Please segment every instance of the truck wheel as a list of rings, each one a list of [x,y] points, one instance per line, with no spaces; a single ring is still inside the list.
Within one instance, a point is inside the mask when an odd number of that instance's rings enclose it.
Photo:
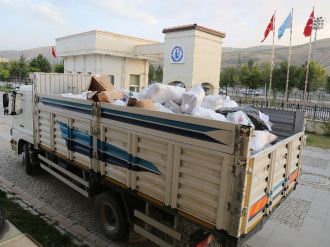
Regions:
[[[33,173],[33,168],[32,164],[30,160],[29,148],[29,144],[25,143],[27,144],[24,144],[23,149],[23,164],[25,168],[25,172],[29,175],[32,175]]]
[[[128,225],[126,221],[125,213],[121,202],[117,198],[117,197],[107,192],[105,192],[95,197],[93,208],[93,214],[95,218],[98,227],[103,233],[107,238],[114,240],[123,240],[127,237],[128,231]]]

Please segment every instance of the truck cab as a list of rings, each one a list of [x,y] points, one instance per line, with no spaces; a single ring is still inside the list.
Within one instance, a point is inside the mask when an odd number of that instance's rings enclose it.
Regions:
[[[33,144],[33,104],[32,89],[32,85],[23,85],[16,90],[12,92],[10,99],[10,104],[11,106],[10,113],[13,117],[12,126],[10,131],[12,136],[11,141],[11,145],[13,150],[17,151],[17,154],[21,154],[23,151],[24,144],[29,143]]]

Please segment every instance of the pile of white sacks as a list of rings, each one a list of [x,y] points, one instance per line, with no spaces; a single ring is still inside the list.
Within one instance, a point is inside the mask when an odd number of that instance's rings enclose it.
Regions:
[[[178,114],[190,115],[190,116],[227,122],[255,127],[253,123],[244,111],[238,111],[230,113],[225,116],[215,111],[224,108],[238,107],[238,104],[228,96],[216,95],[205,95],[205,92],[201,85],[197,85],[186,91],[186,89],[181,87],[162,84],[158,83],[155,83],[144,89],[139,93],[133,93],[127,90],[119,90],[123,95],[122,99],[111,99],[106,102],[108,102],[115,105],[126,106],[130,98],[134,98],[147,104],[140,104],[146,109],[156,110],[169,113]],[[256,152],[270,145],[277,137],[271,133],[271,124],[268,116],[260,112],[259,111],[259,116],[266,126],[267,126],[268,130],[254,130],[254,136],[252,140],[251,149],[252,152]],[[87,97],[87,93],[86,95],[76,96],[78,98],[83,98]],[[75,97],[74,95],[62,95],[69,97]]]

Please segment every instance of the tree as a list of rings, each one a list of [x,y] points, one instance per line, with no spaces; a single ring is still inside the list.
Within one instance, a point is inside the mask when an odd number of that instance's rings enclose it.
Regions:
[[[37,57],[33,58],[30,62],[30,67],[33,72],[51,72],[51,66],[48,60],[41,54],[40,53]]]
[[[153,65],[151,63],[149,66],[148,80],[149,84],[150,82],[155,80],[155,69]]]
[[[155,81],[160,82],[162,82],[163,78],[163,68],[159,65],[155,72]]]
[[[240,74],[240,80],[241,84],[245,86],[247,91],[248,88],[252,89],[255,89],[261,86],[262,81],[262,77],[261,73],[257,64],[254,64],[253,60],[249,60],[248,64],[241,67]]]
[[[239,84],[239,77],[238,70],[234,67],[225,67],[227,68],[223,68],[220,75],[220,85],[224,85],[226,88],[226,93],[227,95],[228,86],[233,87]]]
[[[326,69],[324,68],[316,62],[315,61],[311,61],[309,66],[309,70],[307,88],[307,100],[309,97],[309,93],[317,90],[320,88],[324,88],[326,84],[327,78]],[[304,91],[305,86],[306,72],[306,64],[300,68],[302,75],[298,84],[298,88],[303,91]]]
[[[275,99],[276,97],[276,93],[279,92],[284,93],[286,88],[287,72],[288,65],[287,61],[283,61],[280,63],[275,65],[273,72],[272,88],[273,94]],[[293,65],[290,65],[289,75],[288,92],[288,96],[290,92],[290,91],[298,85],[302,75],[300,69]]]
[[[9,70],[2,70],[0,73],[0,80],[5,81],[7,81],[9,78]]]
[[[9,62],[8,70],[9,70],[10,77],[13,77],[26,78],[28,75],[29,70],[28,65],[26,61],[26,59],[22,54],[19,59],[20,60],[13,60]]]
[[[327,80],[326,89],[327,93],[330,93],[330,76],[328,76]]]
[[[54,72],[57,73],[64,73],[64,64],[55,64],[54,67]]]

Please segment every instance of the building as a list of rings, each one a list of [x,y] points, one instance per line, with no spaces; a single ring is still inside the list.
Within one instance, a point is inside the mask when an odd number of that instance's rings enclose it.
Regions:
[[[109,32],[97,31],[92,31],[68,36],[56,39],[56,46],[58,55],[64,59],[64,67],[65,73],[77,73],[106,74],[117,88],[124,88],[134,91],[138,91],[148,85],[149,62],[155,61],[163,64],[163,83],[168,84],[179,84],[189,88],[197,84],[201,84],[205,85],[214,92],[218,92],[220,73],[222,44],[222,40],[225,36],[224,33],[194,24],[162,29],[165,36],[163,43]]]

